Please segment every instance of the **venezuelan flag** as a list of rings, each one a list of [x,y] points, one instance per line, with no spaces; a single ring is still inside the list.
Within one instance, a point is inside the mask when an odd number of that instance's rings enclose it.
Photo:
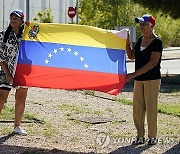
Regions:
[[[14,79],[14,86],[24,86],[59,89],[79,89],[94,90],[116,95],[120,92],[126,82],[126,67],[125,52],[126,40],[125,38],[121,38],[109,31],[94,27],[82,25],[43,23],[36,24],[32,22],[30,25],[25,27],[25,32],[21,43],[16,71]]]

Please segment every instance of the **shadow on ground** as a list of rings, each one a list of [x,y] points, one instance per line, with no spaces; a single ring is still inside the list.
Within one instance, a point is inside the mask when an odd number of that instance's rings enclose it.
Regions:
[[[84,152],[74,152],[61,150],[55,149],[50,150],[41,148],[25,147],[18,146],[4,145],[0,145],[0,153],[4,153],[11,154],[9,153],[22,154],[93,154],[93,152],[88,153]]]
[[[61,150],[55,148],[50,150],[50,149],[41,148],[31,147],[14,146],[10,145],[3,145],[3,143],[7,141],[9,139],[15,135],[12,134],[10,134],[6,136],[0,138],[0,153],[7,153],[26,154],[96,154],[93,152],[76,152]],[[117,149],[109,153],[112,154],[139,154],[148,149],[152,147],[153,146],[147,145],[143,145],[139,146],[133,145],[127,145],[129,146],[124,146]],[[166,151],[162,153],[164,154],[172,154],[179,153],[180,149],[180,142],[178,142],[178,143]]]
[[[141,146],[129,145],[127,146],[121,147],[114,151],[110,152],[110,154],[139,154],[146,150],[150,148],[152,146],[145,145]]]
[[[0,140],[0,153],[5,153],[9,154],[13,153],[18,154],[94,154],[94,152],[88,152],[90,153],[82,152],[73,152],[69,151],[61,150],[55,148],[51,150],[49,149],[42,148],[28,147],[17,146],[7,145],[3,145],[3,143],[4,143],[12,137],[15,135],[13,134],[9,134],[9,135],[1,137]]]
[[[149,145],[138,146],[132,145],[127,146],[121,147],[114,151],[110,152],[110,154],[138,154],[142,153],[142,152],[147,150],[148,149],[152,147],[152,144],[151,146]],[[178,154],[180,150],[180,143],[177,144],[168,150],[163,153],[164,154]]]
[[[176,145],[165,152],[162,154],[174,154],[178,153],[176,154],[180,153],[180,142],[177,144]]]

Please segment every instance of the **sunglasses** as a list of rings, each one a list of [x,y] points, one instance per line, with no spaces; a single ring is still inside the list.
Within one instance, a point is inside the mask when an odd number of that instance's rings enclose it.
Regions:
[[[150,24],[148,23],[143,22],[138,25],[142,26],[146,26]]]

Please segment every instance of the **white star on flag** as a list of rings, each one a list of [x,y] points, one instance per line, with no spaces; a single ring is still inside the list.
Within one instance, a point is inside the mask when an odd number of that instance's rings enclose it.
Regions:
[[[58,52],[57,49],[54,49],[53,52],[56,53]]]
[[[87,68],[88,68],[89,65],[85,64],[84,67]]]
[[[48,57],[51,58],[52,56],[52,54],[50,53],[48,53]]]
[[[67,52],[71,52],[71,48],[67,48]]]
[[[81,62],[84,61],[84,57],[80,57],[80,60]]]
[[[76,51],[74,51],[74,55],[77,56],[78,56],[78,52]]]
[[[60,51],[64,51],[64,48],[62,47],[58,49],[60,49]]]
[[[56,57],[54,54],[58,53],[57,56],[62,53],[64,53],[62,52],[66,50],[64,50],[65,48],[62,46],[61,46],[57,49],[58,48],[54,48],[53,51],[54,52],[48,53],[48,56],[46,60],[43,60],[46,62],[44,63],[50,65],[50,61],[53,60],[54,57]],[[81,65],[86,69],[90,68],[88,67],[90,66],[86,63],[85,62],[85,58],[79,55],[79,51],[75,50],[73,51],[75,52],[70,52],[74,50],[73,49],[69,47],[67,48],[66,49],[67,49],[67,53],[70,54],[72,54],[77,57],[80,61],[80,62],[84,62],[84,65]],[[60,52],[58,52],[58,50],[59,48]]]
[[[50,63],[49,62],[46,58],[45,63],[46,64]]]

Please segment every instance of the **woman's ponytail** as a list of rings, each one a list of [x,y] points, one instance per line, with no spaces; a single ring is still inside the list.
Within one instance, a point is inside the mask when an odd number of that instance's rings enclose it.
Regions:
[[[12,32],[12,27],[10,24],[5,32],[3,42],[6,43],[10,34],[11,30]],[[24,24],[22,24],[20,30],[19,34],[17,35],[17,39],[18,38],[22,37],[24,29]]]
[[[6,43],[10,33],[12,30],[12,26],[10,24],[5,32],[3,42]]]
[[[22,37],[24,30],[24,22],[21,26],[19,34],[17,35],[17,39],[18,38]]]

